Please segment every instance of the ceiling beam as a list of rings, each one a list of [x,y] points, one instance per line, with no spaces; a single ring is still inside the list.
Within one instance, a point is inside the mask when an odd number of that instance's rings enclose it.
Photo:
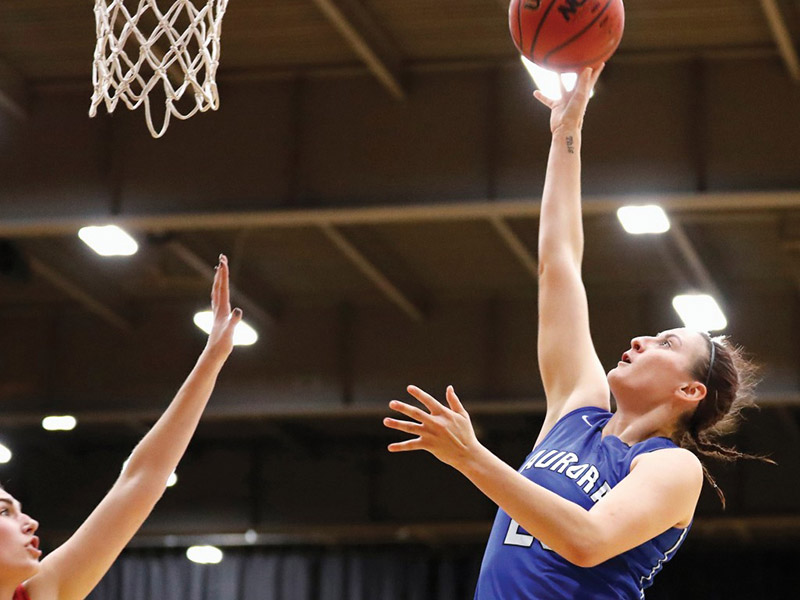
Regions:
[[[314,0],[315,3],[333,25],[347,41],[356,53],[385,88],[397,99],[405,99],[406,93],[400,79],[400,56],[393,43],[379,25],[358,0]]]
[[[795,45],[777,1],[778,0],[760,0],[763,11],[767,20],[773,37],[785,65],[790,75],[795,82],[800,82],[800,60]]]
[[[213,281],[215,273],[213,266],[202,258],[192,250],[179,241],[173,240],[164,244],[177,258],[209,283]],[[229,284],[230,294],[233,303],[241,308],[247,319],[258,322],[263,325],[270,325],[276,321],[277,317],[235,286],[234,284]]]
[[[694,245],[687,235],[681,223],[673,217],[670,228],[669,233],[672,239],[680,253],[686,265],[694,277],[695,283],[699,285],[702,291],[712,295],[718,303],[723,303],[723,296],[720,289],[708,270]]]
[[[113,326],[127,333],[133,332],[133,325],[122,316],[79,286],[62,275],[54,268],[35,257],[29,255],[25,257],[31,270],[40,277],[80,304],[89,311]]]
[[[220,547],[287,546],[344,544],[349,545],[400,543],[398,544],[422,544],[483,543],[490,532],[492,521],[472,521],[429,522],[364,523],[262,526],[244,533],[231,533],[199,532],[193,535],[142,533],[134,537],[128,545],[132,548],[183,548],[198,544],[210,544]],[[782,547],[789,546],[800,540],[800,516],[790,514],[783,515],[701,516],[695,520],[691,534],[694,543],[725,543],[737,547],[775,547],[776,542]],[[69,538],[70,531],[48,533],[56,540]]]
[[[322,420],[357,419],[376,419],[386,416],[387,409],[384,403],[366,404],[362,403],[336,404],[309,401],[293,404],[271,403],[259,398],[250,402],[234,405],[221,403],[210,405],[203,414],[203,422],[216,423],[261,420],[265,421],[280,420],[318,422]],[[471,399],[467,408],[471,416],[527,416],[544,417],[547,407],[545,397],[526,397],[509,399]],[[76,408],[72,413],[83,426],[100,426],[151,423],[157,420],[163,411],[159,409],[139,409],[129,408],[120,410],[107,409],[82,411]],[[41,426],[42,412],[38,411],[15,412],[5,410],[0,413],[0,428],[9,429]],[[769,409],[779,407],[800,407],[800,394],[797,390],[787,389],[786,391],[758,394],[757,403],[760,409]]]
[[[28,114],[27,97],[27,87],[23,78],[10,66],[4,62],[0,60],[0,108],[12,116],[20,120],[25,120]]]
[[[509,249],[515,256],[534,281],[538,281],[538,262],[521,239],[517,235],[503,218],[498,216],[492,216],[489,220],[496,231]]]
[[[412,301],[338,230],[332,224],[320,224],[319,228],[330,241],[350,260],[352,264],[374,284],[389,300],[415,321],[422,321],[424,317],[422,310]]]
[[[289,227],[316,227],[321,222],[334,226],[373,224],[468,221],[485,220],[493,217],[510,218],[539,218],[540,198],[533,197],[524,199],[475,201],[438,204],[397,205],[362,208],[348,208],[275,210],[208,213],[187,213],[115,216],[114,223],[127,230],[144,232],[229,230],[247,228],[255,230]],[[800,210],[800,191],[728,192],[692,194],[651,195],[652,200],[671,213],[722,213],[732,211],[739,213],[773,210]],[[85,225],[108,223],[108,216],[104,214],[94,218],[85,216],[63,217],[6,217],[0,221],[0,237],[13,238],[72,235]],[[620,207],[630,203],[630,198],[623,196],[585,196],[582,213],[587,216],[611,215]],[[21,207],[26,205],[22,199],[8,197],[7,201]]]

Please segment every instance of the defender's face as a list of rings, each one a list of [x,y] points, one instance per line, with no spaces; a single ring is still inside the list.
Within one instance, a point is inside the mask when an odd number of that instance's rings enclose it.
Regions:
[[[665,331],[655,336],[640,336],[631,340],[631,348],[623,354],[616,367],[608,373],[608,380],[613,394],[636,392],[649,397],[663,397],[671,392],[679,389],[695,380],[692,371],[694,366],[708,351],[708,342],[701,333],[690,329],[682,328]]]
[[[20,583],[31,577],[38,571],[39,559],[43,553],[39,550],[39,539],[34,535],[39,523],[21,511],[21,505],[9,494],[5,490],[0,490],[0,573],[5,577],[13,577]]]

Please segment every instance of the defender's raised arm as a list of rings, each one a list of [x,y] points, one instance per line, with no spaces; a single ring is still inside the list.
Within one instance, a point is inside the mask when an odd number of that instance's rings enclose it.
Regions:
[[[218,375],[232,349],[234,328],[241,319],[241,310],[230,311],[227,258],[220,256],[211,297],[214,322],[207,344],[191,373],[165,412],[134,450],[127,465],[106,496],[74,535],[60,547],[42,560],[37,573],[24,583],[30,600],[82,600],[93,589],[140,527],[164,492],[169,475],[175,470],[191,439],[212,392]]]

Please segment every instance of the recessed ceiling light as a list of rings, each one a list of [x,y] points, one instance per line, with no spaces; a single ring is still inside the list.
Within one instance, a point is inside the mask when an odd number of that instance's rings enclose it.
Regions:
[[[201,564],[217,564],[221,562],[223,558],[223,553],[218,547],[207,545],[189,547],[186,552],[187,558],[193,562]]]
[[[0,464],[4,464],[10,462],[13,455],[10,449],[4,445],[0,443]]]
[[[105,226],[89,226],[81,228],[78,233],[80,239],[96,252],[102,256],[129,256],[135,254],[138,250],[138,244],[130,235],[120,228],[114,225],[109,225]]]
[[[658,234],[667,232],[670,228],[670,221],[664,210],[660,206],[654,205],[645,205],[641,206],[626,206],[618,208],[617,215],[619,220],[625,230],[631,234]]]
[[[233,341],[234,345],[253,345],[258,339],[258,334],[249,324],[244,321],[240,321],[234,330],[234,337]],[[213,324],[213,313],[210,311],[203,311],[195,314],[193,320],[196,326],[209,335]]]
[[[717,302],[712,296],[704,294],[687,294],[676,296],[673,300],[673,306],[683,321],[686,327],[708,332],[721,330],[727,328],[727,320]]]
[[[42,421],[42,426],[45,430],[52,431],[71,431],[76,427],[77,421],[74,416],[66,415],[61,416],[47,416]]]

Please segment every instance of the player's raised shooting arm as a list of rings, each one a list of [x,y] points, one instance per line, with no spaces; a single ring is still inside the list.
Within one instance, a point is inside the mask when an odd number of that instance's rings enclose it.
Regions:
[[[135,448],[125,468],[108,493],[83,524],[65,543],[42,560],[39,572],[25,584],[32,600],[83,600],[93,589],[140,527],[164,492],[169,475],[174,471],[192,436],[213,390],[218,375],[232,347],[233,329],[242,316],[239,309],[231,312],[228,296],[228,268],[226,259],[221,257],[212,293],[214,323],[207,345],[187,379],[165,412]]]
[[[551,109],[552,140],[548,162],[539,223],[539,312],[538,351],[539,365],[548,405],[547,417],[541,435],[545,434],[563,413],[581,406],[609,407],[609,393],[604,371],[595,351],[590,335],[588,304],[581,273],[584,243],[581,205],[580,160],[582,120],[590,92],[600,72],[585,70],[580,76],[574,92],[568,93],[562,89],[563,100],[551,101],[537,91],[536,97]]]

